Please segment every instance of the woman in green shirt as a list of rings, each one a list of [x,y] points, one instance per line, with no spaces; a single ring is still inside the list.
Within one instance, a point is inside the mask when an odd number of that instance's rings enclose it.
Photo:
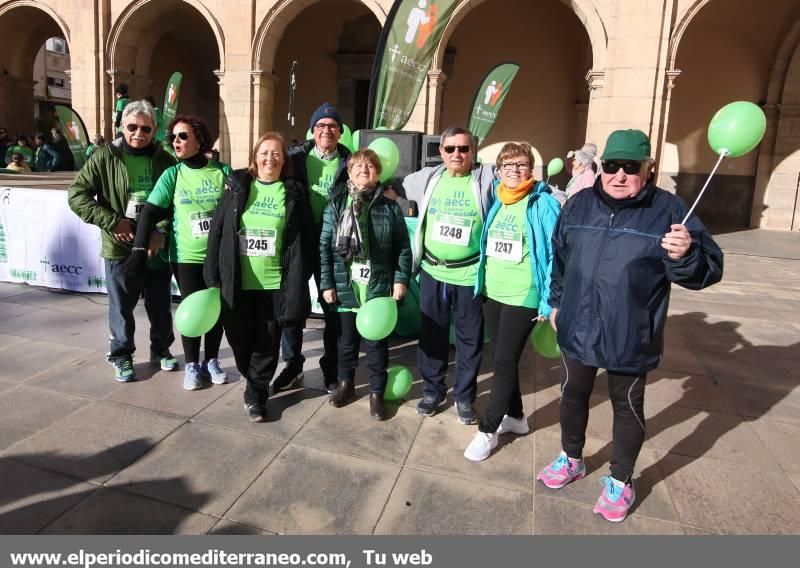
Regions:
[[[227,165],[209,161],[204,155],[211,149],[213,140],[208,127],[203,120],[195,116],[179,115],[170,124],[167,138],[180,162],[163,173],[147,198],[139,218],[133,254],[129,262],[140,270],[144,270],[143,253],[136,248],[144,247],[155,223],[172,216],[172,223],[169,256],[182,298],[206,288],[203,276],[203,266],[206,256],[210,223],[224,188],[225,180],[231,171]],[[205,359],[200,363],[201,337],[181,337],[186,361],[183,385],[185,390],[196,390],[205,386],[204,382],[210,380],[214,385],[227,383],[227,375],[220,365],[218,359],[223,329],[220,321],[205,336]]]
[[[266,422],[269,387],[278,363],[282,324],[303,322],[310,312],[310,297],[308,285],[315,261],[315,233],[307,189],[289,176],[291,165],[283,138],[278,133],[270,132],[261,136],[254,147],[249,168],[235,171],[228,177],[223,196],[211,222],[204,276],[207,286],[221,288],[223,325],[240,373],[247,381],[244,396],[244,407],[251,422]]]
[[[486,459],[497,445],[497,435],[510,432],[522,435],[530,431],[523,410],[519,379],[519,360],[536,321],[547,318],[551,310],[548,302],[550,278],[553,258],[551,241],[560,210],[559,204],[550,194],[546,185],[533,179],[532,172],[534,161],[530,145],[526,143],[506,143],[497,157],[497,169],[502,177],[493,190],[495,199],[487,215],[481,239],[480,256],[475,293],[485,295],[484,318],[494,350],[494,375],[489,402],[479,424],[479,430],[463,455],[472,462]]]

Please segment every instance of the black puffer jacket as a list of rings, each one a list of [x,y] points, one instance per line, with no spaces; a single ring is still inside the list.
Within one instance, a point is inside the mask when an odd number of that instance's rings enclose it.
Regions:
[[[562,210],[553,239],[554,258],[551,284],[550,305],[559,309],[556,318],[559,345],[566,355],[588,365],[636,375],[658,367],[663,349],[663,332],[668,309],[671,282],[689,289],[702,289],[722,280],[723,254],[697,216],[693,215],[686,224],[693,241],[686,257],[672,261],[660,245],[671,224],[680,223],[688,209],[679,198],[653,185],[647,185],[636,197],[624,202],[616,202],[604,192],[599,179],[593,188],[588,188],[573,196]]]
[[[391,295],[393,284],[398,283],[409,286],[412,258],[408,232],[402,210],[395,202],[383,196],[383,187],[379,185],[368,208],[367,226],[368,250],[371,268],[367,293],[367,299]],[[359,307],[352,285],[350,270],[348,266],[336,250],[339,221],[346,208],[348,194],[347,183],[342,183],[333,189],[331,199],[324,212],[322,232],[320,242],[321,272],[320,290],[335,289],[337,294],[337,305],[348,308]]]
[[[292,178],[283,179],[286,192],[286,225],[284,230],[283,249],[281,261],[282,273],[278,314],[277,318],[280,323],[305,321],[310,312],[310,299],[308,281],[311,276],[317,245],[314,235],[314,226],[307,192],[304,186]],[[204,280],[209,287],[220,287],[223,301],[233,309],[241,284],[241,274],[239,250],[239,235],[241,218],[248,200],[252,177],[246,169],[234,171],[227,180],[225,190],[212,220],[208,242],[208,250],[204,268]]]

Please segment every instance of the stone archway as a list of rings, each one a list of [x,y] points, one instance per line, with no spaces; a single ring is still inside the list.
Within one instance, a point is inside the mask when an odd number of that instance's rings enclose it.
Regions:
[[[784,22],[791,21],[797,9],[794,0],[776,0],[769,11],[763,10],[750,0],[730,0],[724,1],[698,0],[690,5],[678,18],[671,40],[667,60],[667,78],[672,86],[668,96],[668,121],[660,167],[659,183],[663,187],[674,191],[686,201],[693,200],[716,161],[716,156],[708,146],[706,136],[708,123],[715,112],[724,105],[735,100],[748,100],[764,106],[768,98],[769,73],[780,45],[780,38],[785,35]],[[749,227],[757,214],[756,176],[760,161],[759,152],[753,152],[741,158],[726,160],[711,185],[709,197],[699,205],[699,212],[705,222],[720,227]]]
[[[291,137],[302,138],[306,132],[308,116],[324,99],[342,106],[341,110],[345,122],[355,119],[356,82],[361,81],[366,67],[371,68],[375,47],[351,50],[346,46],[358,44],[345,39],[345,51],[342,50],[342,40],[354,26],[370,37],[376,35],[374,44],[386,17],[384,7],[376,0],[326,0],[324,4],[318,0],[281,0],[266,14],[257,31],[252,47],[253,107],[253,141],[266,130],[280,130]],[[287,123],[289,71],[293,60],[298,60],[298,82],[295,106],[296,123],[292,134]],[[323,22],[330,27],[315,37],[315,48],[311,50],[301,34],[311,26]]]
[[[538,2],[534,11],[525,0],[485,0],[459,5],[462,9],[449,24],[449,32],[437,48],[440,55],[447,50],[448,65],[442,65],[447,76],[436,123],[428,126],[430,131],[439,131],[453,124],[464,124],[468,116],[473,95],[487,71],[497,63],[509,60],[519,64],[520,68],[496,123],[484,143],[480,158],[491,161],[503,142],[514,140],[528,140],[542,157],[535,165],[535,175],[541,179],[543,161],[566,154],[569,149],[580,147],[585,141],[588,110],[590,100],[585,78],[598,58],[594,55],[586,26],[576,14],[568,1],[550,0]],[[487,41],[476,42],[475,38],[483,34]],[[492,35],[502,37],[501,41],[489,41]],[[562,186],[566,182],[566,178],[558,181]]]
[[[183,75],[179,113],[199,115],[207,121],[215,137],[223,130],[221,124],[218,76],[224,73],[224,36],[218,22],[202,3],[192,0],[137,0],[128,7],[113,24],[107,45],[109,85],[108,91],[109,103],[114,84],[127,83],[132,99],[151,94],[159,105],[163,99],[166,82],[173,71],[180,71]],[[106,127],[110,127],[111,111],[104,119]]]
[[[29,0],[16,0],[3,5],[0,9],[0,32],[5,48],[5,53],[0,68],[0,125],[5,126],[11,136],[17,133],[31,136],[35,130],[34,109],[34,62],[39,52],[47,39],[53,37],[63,38],[69,46],[70,32],[64,20],[48,3]]]

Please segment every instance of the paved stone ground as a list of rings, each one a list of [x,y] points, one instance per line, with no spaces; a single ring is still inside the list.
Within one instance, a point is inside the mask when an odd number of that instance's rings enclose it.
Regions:
[[[320,329],[306,330],[307,371],[304,386],[269,401],[270,423],[249,425],[241,408],[242,380],[189,394],[181,389],[182,373],[158,373],[146,362],[137,362],[138,383],[118,385],[103,357],[107,332],[105,296],[68,294],[0,283],[0,533],[185,533],[268,534],[272,533],[441,534],[613,534],[800,533],[800,234],[747,231],[718,237],[727,253],[724,283],[697,294],[675,288],[667,328],[667,347],[662,367],[650,376],[646,399],[649,435],[637,466],[637,504],[630,518],[617,526],[591,514],[609,458],[612,423],[605,375],[597,378],[586,451],[589,478],[556,492],[533,483],[536,472],[558,453],[558,367],[526,350],[521,366],[522,388],[532,434],[507,438],[485,463],[468,463],[461,454],[477,428],[460,426],[451,405],[440,415],[424,420],[413,411],[421,392],[418,381],[405,403],[391,407],[391,420],[377,424],[368,418],[364,370],[358,374],[360,400],[340,410],[327,405],[317,364],[321,346]],[[416,369],[414,343],[395,341],[390,358]],[[489,346],[479,385],[478,408],[484,406],[492,377]],[[146,353],[147,331],[143,310],[138,311],[137,345]],[[224,365],[234,374],[230,349],[223,344]]]

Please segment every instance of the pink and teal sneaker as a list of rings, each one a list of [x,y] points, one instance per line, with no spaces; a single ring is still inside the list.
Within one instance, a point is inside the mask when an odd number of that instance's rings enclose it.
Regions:
[[[603,486],[603,491],[596,503],[594,509],[594,513],[600,514],[605,519],[612,522],[620,522],[625,519],[630,508],[634,504],[635,498],[635,492],[632,486],[628,485],[609,476],[606,476],[600,479]]]
[[[585,477],[586,473],[586,469],[583,460],[576,459],[567,457],[566,453],[562,451],[558,457],[538,474],[537,479],[541,481],[547,487],[553,489],[559,489],[565,486],[571,482]]]

